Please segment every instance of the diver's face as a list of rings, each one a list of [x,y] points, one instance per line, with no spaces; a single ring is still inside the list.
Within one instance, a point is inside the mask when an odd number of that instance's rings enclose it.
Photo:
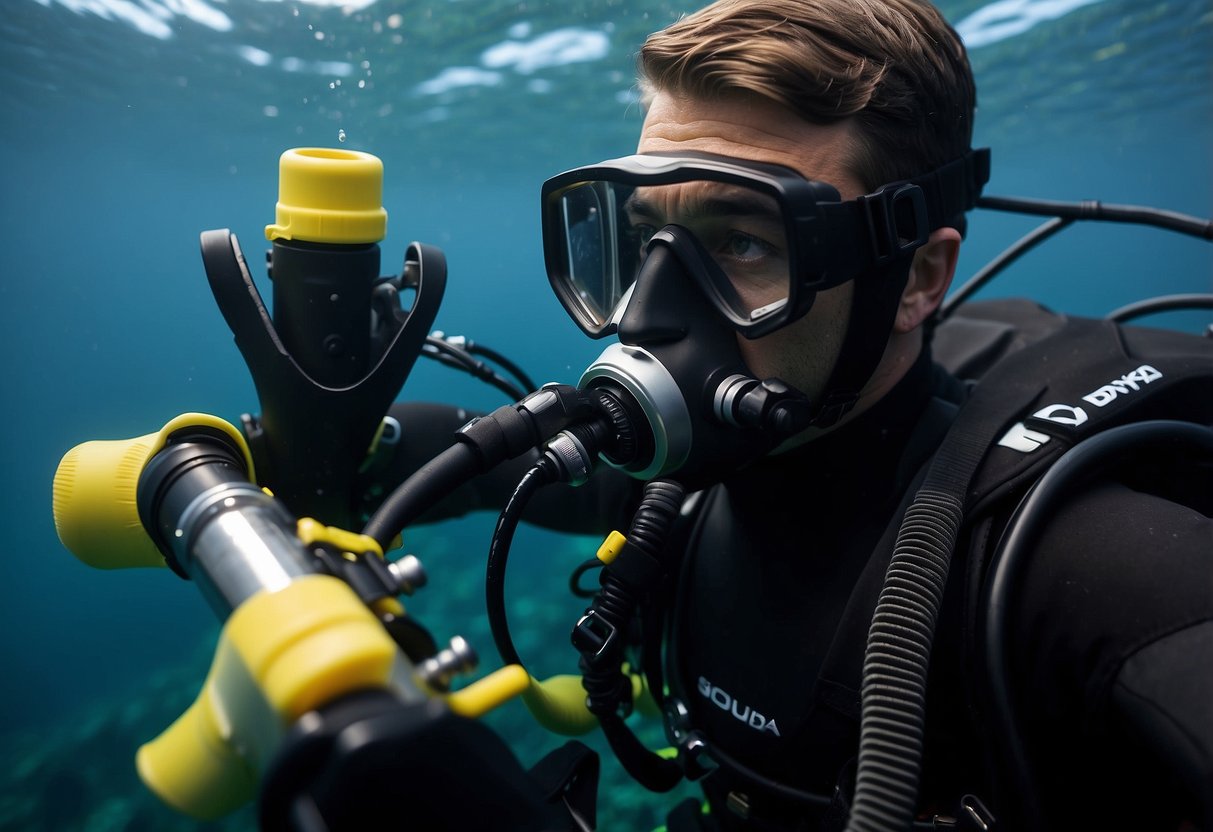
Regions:
[[[862,185],[844,169],[844,161],[853,142],[850,123],[827,126],[813,125],[764,100],[737,97],[721,101],[704,101],[662,93],[656,95],[649,106],[638,147],[640,153],[668,151],[699,151],[785,166],[808,178],[830,183],[846,201],[865,194]],[[845,330],[853,285],[849,282],[819,293],[809,314],[762,338],[751,340],[738,336],[740,354],[755,378],[778,377],[814,399],[821,391],[836,360]],[[725,195],[705,192],[705,188],[724,188],[702,182],[660,188],[662,197],[643,206],[650,218],[633,212],[633,222],[658,227],[670,223],[684,224],[696,231],[694,224],[706,199]],[[749,258],[750,272],[761,277],[767,229],[756,227],[722,229],[717,242],[722,250],[741,259]],[[761,283],[738,291],[761,291]]]

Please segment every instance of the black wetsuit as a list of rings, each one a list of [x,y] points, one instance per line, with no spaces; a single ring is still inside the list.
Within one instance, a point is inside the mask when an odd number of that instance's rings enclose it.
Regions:
[[[828,797],[837,783],[846,787],[857,745],[863,651],[873,610],[908,487],[946,430],[964,390],[946,374],[921,362],[888,397],[822,442],[763,461],[711,491],[690,544],[674,640],[680,687],[697,725],[736,760],[773,779]],[[1042,812],[1053,829],[1175,829],[1181,818],[1213,820],[1213,520],[1213,470],[1206,466],[1183,471],[1138,469],[1125,480],[1102,481],[1058,507],[1015,600],[1010,637],[1014,696],[1022,703],[1025,740],[1044,793]],[[955,554],[932,657],[921,809],[949,815],[965,793],[1016,802],[992,783],[988,715],[972,705],[981,697],[965,606],[974,602],[965,556],[972,541],[965,537]],[[718,829],[812,828],[832,811],[768,795],[723,772],[704,781]],[[730,789],[743,793],[752,817],[743,823],[727,798]],[[1004,516],[980,532],[995,537]]]
[[[876,406],[821,440],[761,461],[701,495],[692,517],[672,621],[670,682],[714,747],[770,778],[828,797],[846,777],[857,749],[860,677],[867,630],[899,518],[916,477],[948,428],[965,387],[925,358]],[[1213,488],[1209,467],[1197,467],[1176,481],[1170,472],[1141,472],[1128,482],[1105,481],[1060,507],[1039,547],[1012,613],[1012,676],[1051,829],[1174,828],[1182,817],[1213,824]],[[921,809],[948,813],[959,796],[969,791],[1014,804],[1015,796],[996,793],[983,714],[973,709],[975,665],[968,638],[971,577],[964,567],[966,538],[953,561],[932,657]],[[774,797],[720,770],[703,781],[713,812],[697,821],[719,829],[816,829],[832,810]],[[639,494],[634,482],[611,473],[582,488],[545,492],[527,516],[555,528],[593,532],[624,527]],[[406,404],[393,411],[402,422],[405,447],[394,467],[408,472],[442,448],[467,415],[452,408]],[[519,470],[515,467],[461,492],[440,509],[444,515],[500,506]],[[996,535],[997,521],[979,533]]]

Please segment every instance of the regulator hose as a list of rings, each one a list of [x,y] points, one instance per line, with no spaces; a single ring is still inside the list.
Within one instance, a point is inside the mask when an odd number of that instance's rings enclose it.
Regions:
[[[481,462],[475,448],[462,443],[456,443],[427,463],[395,489],[374,513],[365,525],[362,533],[375,539],[385,551],[391,549],[393,539],[418,516],[457,487],[479,473]]]
[[[988,418],[991,401],[980,396],[980,387],[952,428],[964,441],[944,441],[902,522],[870,628],[863,669],[859,754],[855,792],[846,832],[868,832],[912,828],[916,805],[925,731],[927,674],[934,631],[948,576],[950,561],[963,519],[963,497],[990,438],[986,431],[1002,422]],[[1077,445],[1050,468],[1008,526],[993,562],[987,626],[988,676],[993,690],[998,730],[1019,786],[1032,782],[1015,731],[1005,675],[1005,620],[1008,589],[1026,544],[1045,516],[1039,507],[1053,505],[1076,475],[1089,474],[1097,464],[1126,453],[1130,442],[1188,441],[1201,448],[1209,445],[1209,430],[1165,421],[1115,428]],[[1030,801],[1020,809],[1035,815]],[[966,429],[984,423],[986,429]],[[971,420],[962,431],[961,420]]]
[[[500,514],[492,538],[486,565],[486,610],[494,643],[504,663],[523,666],[510,634],[506,612],[505,589],[506,571],[510,549],[519,523],[530,500],[541,487],[560,481],[576,484],[583,482],[592,469],[593,460],[604,445],[609,445],[613,436],[607,423],[600,421],[590,421],[571,426],[553,439],[531,468],[523,476]]]
[[[862,673],[859,753],[854,794],[846,832],[872,832],[912,828],[916,805],[925,731],[927,677],[934,632],[964,511],[964,501],[971,480],[1002,422],[997,393],[985,394],[980,386],[967,402],[929,466],[900,527],[869,631]]]
[[[544,455],[521,479],[500,515],[491,542],[486,567],[486,610],[494,643],[504,664],[516,664],[524,666],[510,635],[505,602],[505,573],[512,541],[523,512],[531,497],[541,488],[560,479],[557,466]]]
[[[667,537],[681,507],[684,490],[679,483],[668,480],[655,480],[646,484],[641,502],[633,518],[624,550],[601,574],[601,587],[592,605],[573,632],[573,643],[582,654],[583,685],[587,692],[587,708],[597,716],[610,746],[629,775],[651,791],[666,792],[683,779],[680,765],[647,749],[627,726],[620,714],[620,706],[631,691],[631,680],[622,672],[625,638],[642,595],[659,582],[662,574],[661,557]],[[589,629],[593,631],[594,644],[590,643]],[[583,627],[591,620],[593,627]]]
[[[1010,694],[1007,622],[1012,596],[1025,563],[1057,506],[1082,484],[1109,467],[1147,451],[1153,453],[1186,454],[1185,458],[1213,458],[1213,429],[1190,422],[1153,419],[1109,429],[1075,446],[1057,460],[1021,501],[1000,540],[991,567],[985,622],[986,679],[989,689],[995,736],[1002,745],[1002,756],[1015,787],[1016,801],[1024,828],[1046,829],[1035,795],[1035,784]]]
[[[950,493],[927,487],[925,483],[905,515],[872,620],[863,667],[861,726],[855,796],[847,827],[848,832],[905,829],[911,826],[917,799],[919,770],[925,729],[927,674],[936,620],[941,605],[951,557],[963,516],[963,503]]]

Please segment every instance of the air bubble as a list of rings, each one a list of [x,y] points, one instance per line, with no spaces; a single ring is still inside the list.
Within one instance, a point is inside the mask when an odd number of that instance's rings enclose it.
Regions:
[[[347,135],[344,129],[339,129],[338,134],[338,141],[343,143],[346,141]]]

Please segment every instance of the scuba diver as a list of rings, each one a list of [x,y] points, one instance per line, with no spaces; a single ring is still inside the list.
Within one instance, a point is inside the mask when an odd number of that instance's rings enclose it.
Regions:
[[[656,579],[642,584],[643,636],[632,633],[630,661],[643,669],[679,749],[680,774],[701,778],[708,809],[693,801],[670,814],[669,830],[832,829],[865,828],[1064,829],[1213,827],[1213,479],[1209,462],[1159,444],[1062,486],[1038,517],[1021,567],[992,598],[993,552],[1018,500],[1042,471],[1037,458],[1095,425],[1169,416],[1202,425],[1213,423],[1210,341],[1161,333],[1125,335],[1101,321],[1089,361],[1066,339],[974,391],[974,380],[999,358],[1066,322],[1030,304],[991,304],[987,319],[955,317],[932,345],[970,210],[988,177],[989,152],[970,148],[976,92],[964,46],[936,9],[921,0],[720,0],[648,37],[638,58],[646,115],[636,155],[560,174],[543,186],[545,258],[552,287],[579,327],[591,337],[618,336],[580,384],[630,392],[648,427],[643,463],[617,466],[638,479],[668,478],[684,486]],[[916,497],[947,479],[939,448],[970,408],[980,452],[952,487],[950,544],[929,585],[912,588],[879,634],[882,585]],[[528,522],[587,533],[624,527],[642,493],[628,477],[606,470],[578,489],[542,492],[529,504]],[[402,437],[386,480],[402,479],[447,444],[465,414],[417,403],[394,406]],[[860,713],[914,663],[910,728],[882,732],[882,715]],[[436,510],[444,516],[501,505],[521,468],[458,491]],[[1001,691],[983,683],[987,636],[1002,644]],[[895,783],[901,747],[922,758],[921,778]],[[857,816],[860,793],[886,795],[896,809]],[[920,614],[929,633],[905,658],[895,643],[914,639]],[[962,326],[977,340],[960,351],[945,330]]]
[[[636,154],[562,172],[541,188],[545,264],[553,291],[587,337],[615,338],[575,385],[535,385],[499,354],[427,333],[445,288],[445,260],[437,248],[411,243],[400,276],[378,278],[382,166],[366,153],[311,148],[284,153],[277,222],[268,228],[274,312],[263,303],[233,234],[204,231],[201,246],[211,288],[255,380],[262,410],[236,426],[190,413],[135,441],[84,445],[66,454],[55,477],[55,524],[65,546],[94,566],[165,565],[196,583],[224,625],[211,673],[195,706],[137,755],[140,777],[168,803],[199,818],[217,818],[257,796],[262,827],[325,832],[394,819],[425,829],[592,830],[598,758],[574,740],[526,770],[475,716],[519,694],[544,726],[573,735],[600,728],[626,771],[654,792],[699,780],[707,801],[685,800],[668,814],[669,832],[772,830],[1213,828],[1213,339],[1120,324],[1144,311],[1211,300],[1175,297],[1088,321],[1022,301],[961,302],[1018,253],[1077,219],[1144,222],[1213,240],[1213,223],[1153,209],[982,196],[992,157],[971,144],[976,91],[963,43],[926,0],[720,0],[650,36],[638,56],[645,117]],[[450,681],[474,663],[465,641],[442,649],[398,601],[426,583],[417,558],[384,559],[410,525],[487,509],[501,512],[487,562],[486,611],[505,668],[457,691]],[[509,635],[503,584],[512,533],[522,518],[556,530],[608,535],[597,557],[575,568],[572,590],[591,600],[571,631],[580,671],[572,687],[531,679]],[[419,353],[463,368],[507,391],[517,403],[472,418],[456,405],[393,401]],[[1054,217],[947,299],[969,211],[977,206]],[[634,711],[662,714],[672,749],[659,753],[641,744],[625,720]],[[479,360],[501,364],[515,385]]]

